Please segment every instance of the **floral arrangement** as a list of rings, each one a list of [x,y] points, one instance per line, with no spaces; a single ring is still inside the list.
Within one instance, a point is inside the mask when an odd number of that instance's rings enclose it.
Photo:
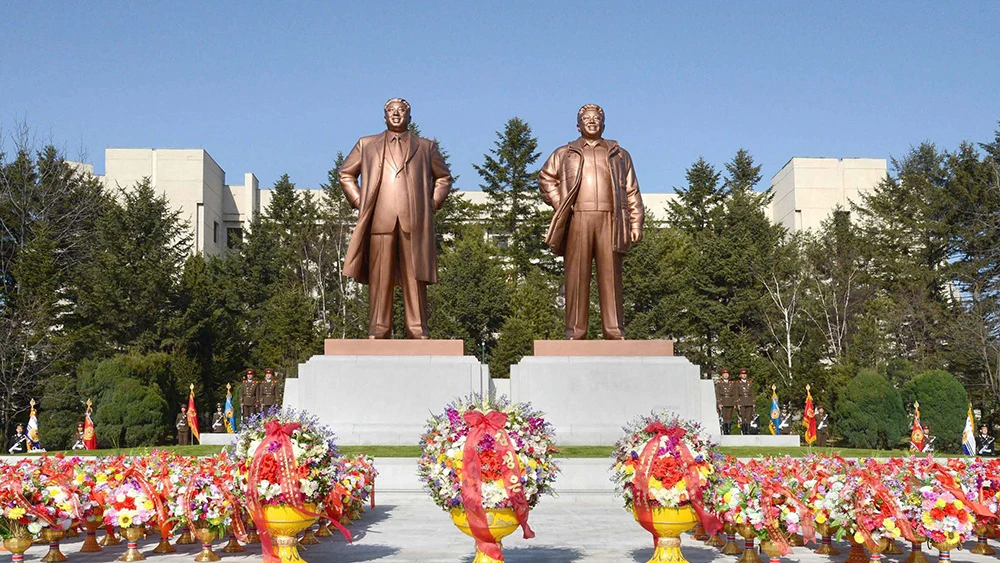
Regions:
[[[42,530],[42,525],[36,523],[36,508],[28,503],[25,494],[22,475],[28,471],[32,471],[28,461],[23,461],[15,465],[0,464],[0,539],[25,538],[38,534]]]
[[[107,501],[104,491],[108,480],[108,474],[100,460],[96,459],[75,458],[69,461],[73,469],[73,489],[77,497],[83,521],[95,524],[102,521],[104,508]]]
[[[344,512],[350,519],[357,519],[364,508],[364,504],[369,501],[373,502],[375,481],[378,473],[374,466],[374,458],[363,454],[350,458],[342,459],[338,466],[338,490],[340,494],[340,501]]]
[[[209,528],[216,537],[223,537],[230,528],[238,530],[237,536],[246,536],[242,531],[242,521],[239,513],[240,505],[230,488],[232,468],[224,454],[215,457],[201,460],[199,464],[187,471],[177,471],[186,478],[178,488],[178,493],[173,510],[175,516],[192,528]]]
[[[542,414],[524,403],[511,403],[507,398],[487,399],[475,395],[449,404],[442,413],[429,420],[426,431],[421,438],[422,454],[418,461],[418,475],[435,503],[444,510],[463,507],[462,481],[464,469],[466,444],[472,429],[470,419],[487,426],[494,422],[498,428],[476,433],[481,436],[473,453],[481,469],[481,498],[484,509],[511,508],[512,504],[504,478],[505,471],[515,471],[508,466],[516,467],[516,482],[530,507],[534,507],[542,494],[552,494],[552,484],[558,472],[555,461],[554,430],[551,424],[545,421]],[[509,448],[517,462],[508,464],[502,457]]]
[[[103,518],[105,524],[122,528],[145,526],[157,522],[158,516],[154,500],[144,489],[140,482],[141,478],[136,475],[129,475],[125,472],[119,472],[114,476],[104,509]]]
[[[334,433],[327,427],[320,424],[317,418],[304,412],[289,410],[273,410],[268,413],[251,417],[237,436],[235,445],[227,453],[233,465],[238,495],[243,500],[253,495],[261,505],[272,505],[304,503],[321,505],[333,488],[337,478],[335,459],[338,454]],[[282,441],[268,432],[279,432],[287,438],[288,452],[293,461],[293,475],[283,475],[278,456],[282,456]],[[253,478],[257,489],[250,492],[251,466],[256,458],[259,471]],[[289,480],[294,482],[293,493],[287,486]],[[295,494],[298,498],[289,498],[289,494]]]
[[[626,425],[624,435],[617,443],[613,453],[612,480],[618,492],[623,496],[626,509],[632,511],[638,487],[645,487],[651,506],[676,508],[691,503],[690,495],[705,488],[713,471],[712,459],[714,443],[702,437],[700,425],[680,418],[675,415],[664,414],[640,417]],[[637,483],[637,472],[649,474],[645,483]]]
[[[854,508],[853,521],[849,522],[855,543],[866,544],[871,550],[884,539],[893,540],[904,538],[910,541],[914,539],[906,514],[893,490],[895,486],[887,486],[886,481],[892,481],[893,474],[889,465],[876,463],[873,459],[863,464],[858,464],[854,467],[853,486],[849,494]]]
[[[813,512],[815,521],[819,525],[825,525],[835,530],[833,537],[839,540],[844,537],[855,518],[855,509],[850,496],[855,487],[850,477],[850,464],[841,458],[814,458],[809,468],[803,486],[807,491],[805,498],[806,503]]]

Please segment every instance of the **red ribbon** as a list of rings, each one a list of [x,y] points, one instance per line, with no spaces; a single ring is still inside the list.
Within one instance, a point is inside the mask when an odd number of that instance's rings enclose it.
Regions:
[[[942,467],[935,462],[934,467],[938,474],[939,482],[944,489],[962,502],[978,516],[985,519],[997,517],[984,505],[976,501],[968,499],[965,493],[960,488],[955,485],[956,480],[954,476],[950,474]]]
[[[482,469],[481,460],[477,448],[481,440],[487,435],[494,436],[497,450],[503,461],[501,473],[507,495],[511,502],[518,522],[522,528],[524,539],[530,539],[535,535],[527,523],[529,507],[520,482],[521,469],[516,453],[511,445],[509,436],[504,429],[508,416],[503,412],[492,410],[485,414],[478,411],[468,411],[462,417],[470,428],[463,450],[463,471],[461,487],[462,501],[472,534],[476,542],[479,551],[494,559],[504,561],[501,550],[489,529],[481,497],[482,477]]]
[[[652,520],[652,510],[649,493],[649,482],[660,441],[663,435],[676,440],[680,457],[686,468],[685,484],[690,504],[708,534],[713,536],[723,529],[723,523],[718,517],[705,510],[702,504],[702,491],[699,485],[701,477],[692,455],[682,440],[686,433],[685,429],[677,427],[669,428],[660,421],[656,420],[647,425],[645,432],[654,435],[645,445],[640,455],[632,481],[635,492],[633,504],[637,520],[641,526],[653,535],[655,546],[660,539]]]
[[[265,423],[265,437],[254,453],[248,473],[248,511],[254,521],[261,541],[264,563],[280,563],[280,559],[275,552],[270,535],[266,527],[266,521],[258,494],[259,476],[262,462],[271,445],[276,443],[279,447],[273,455],[279,467],[279,482],[282,494],[286,500],[287,504],[309,517],[316,518],[322,516],[305,508],[298,480],[294,475],[295,460],[290,437],[297,430],[301,428],[301,424],[296,422],[284,424],[272,419]]]
[[[340,521],[343,515],[343,505],[342,496],[345,491],[339,484],[330,491],[326,501],[326,517],[341,533],[346,538],[349,543],[352,543],[352,534],[343,525]]]
[[[762,490],[762,509],[764,517],[764,523],[772,542],[776,544],[781,554],[786,556],[791,550],[785,534],[781,529],[776,518],[772,513],[774,496],[780,496],[784,498],[784,503],[789,505],[796,510],[802,530],[802,534],[805,541],[815,543],[815,529],[813,525],[814,515],[810,509],[802,502],[783,484],[770,482],[765,484]]]
[[[23,494],[23,485],[21,481],[13,479],[3,485],[3,489],[10,495],[11,500],[19,507],[25,510],[26,513],[33,516],[37,519],[43,521],[51,527],[55,527],[55,520],[46,511],[40,510],[26,499]]]
[[[160,496],[155,492],[139,469],[142,465],[138,464],[129,468],[124,474],[122,481],[130,477],[134,480],[140,489],[153,503],[157,515],[161,536],[165,537],[168,536],[171,525],[169,522],[163,502]]]

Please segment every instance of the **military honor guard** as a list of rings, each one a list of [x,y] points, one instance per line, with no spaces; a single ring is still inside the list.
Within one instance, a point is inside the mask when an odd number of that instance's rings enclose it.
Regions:
[[[780,421],[777,430],[777,434],[782,435],[786,435],[790,433],[792,419],[787,407],[788,406],[781,408],[781,412]]]
[[[721,369],[719,380],[715,384],[717,397],[720,407],[720,422],[722,433],[726,435],[730,434],[736,407],[736,390],[732,381],[730,381],[730,373],[728,369]]]
[[[252,415],[259,410],[260,402],[258,383],[254,380],[255,372],[253,369],[247,369],[245,373],[245,378],[241,385],[241,395],[240,399],[242,419],[245,422]]]
[[[77,423],[76,438],[71,450],[81,450],[86,449],[85,439],[84,422],[81,421]]]
[[[190,445],[190,440],[191,434],[190,427],[188,423],[187,406],[185,405],[181,405],[181,411],[177,416],[176,420],[177,436],[177,445]]]
[[[17,424],[15,434],[11,437],[10,444],[8,451],[9,454],[18,454],[25,453],[27,449],[27,444],[28,438],[24,431],[24,426],[21,424]]]
[[[280,391],[279,384],[274,378],[274,370],[268,367],[265,371],[265,380],[260,383],[259,396],[260,412],[265,413],[278,404]]]
[[[221,403],[217,403],[217,409],[213,416],[212,426],[211,424],[212,433],[226,433],[225,424],[225,417]]]
[[[751,423],[755,421],[756,410],[755,399],[755,395],[753,383],[749,378],[747,369],[739,369],[739,379],[736,383],[736,404],[739,410],[741,434],[751,434]]]
[[[994,438],[989,435],[987,426],[983,425],[980,428],[976,441],[978,446],[978,455],[983,456],[994,456]]]
[[[817,443],[818,447],[827,447],[827,442],[829,438],[829,429],[828,414],[825,412],[823,407],[818,407],[816,412],[817,424]]]

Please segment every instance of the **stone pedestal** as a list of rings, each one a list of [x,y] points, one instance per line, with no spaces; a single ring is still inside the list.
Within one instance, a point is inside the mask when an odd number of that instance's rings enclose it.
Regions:
[[[489,369],[472,356],[464,356],[461,340],[327,340],[324,347],[327,354],[313,357],[298,367],[299,378],[286,380],[283,407],[308,411],[334,430],[342,445],[417,445],[428,418],[456,398],[489,391]]]
[[[741,446],[764,447],[800,447],[800,437],[797,435],[770,435],[770,433],[758,435],[732,435],[722,436],[720,443],[723,446]]]
[[[622,425],[639,415],[669,410],[687,419],[700,422],[706,433],[717,440],[720,434],[713,381],[700,379],[699,368],[685,358],[672,356],[672,341],[564,341],[536,342],[536,356],[523,358],[519,364],[511,367],[510,396],[513,401],[526,401],[547,414],[546,418],[556,427],[556,441],[562,445],[613,445],[622,434]],[[537,355],[543,353],[559,353],[564,355]]]
[[[202,433],[200,443],[202,445],[217,445],[226,446],[235,444],[236,438],[236,434],[224,433]]]

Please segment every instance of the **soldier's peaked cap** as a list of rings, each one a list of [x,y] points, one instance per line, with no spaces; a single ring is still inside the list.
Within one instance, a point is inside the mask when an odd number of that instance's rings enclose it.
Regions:
[[[246,372],[247,375],[255,375],[255,370],[253,369],[247,369]]]
[[[272,368],[269,368],[265,369],[265,374],[274,374],[274,370]]]
[[[745,368],[741,368],[738,373],[741,374],[748,373],[748,370]]]

